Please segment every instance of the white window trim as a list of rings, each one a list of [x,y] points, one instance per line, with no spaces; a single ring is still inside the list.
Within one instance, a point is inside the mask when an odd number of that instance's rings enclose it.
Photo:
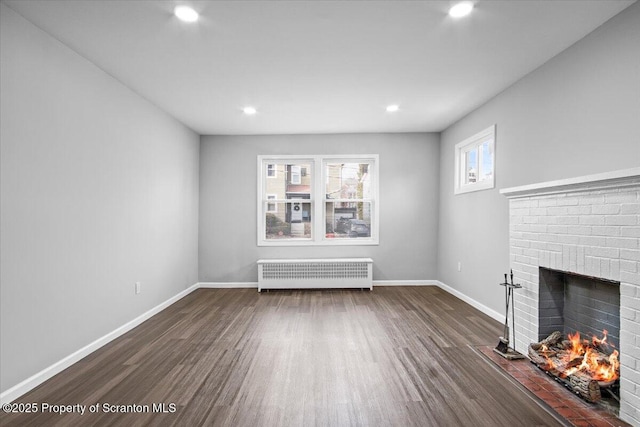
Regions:
[[[258,173],[257,192],[257,246],[352,246],[379,245],[379,154],[363,154],[361,155],[258,155],[257,160]],[[341,239],[327,238],[324,232],[325,228],[324,207],[324,193],[326,189],[324,165],[325,162],[341,162],[339,161],[349,162],[360,161],[367,162],[371,164],[373,174],[372,178],[371,223],[371,236],[367,238]],[[266,173],[263,169],[263,164],[287,164],[292,162],[310,164],[309,173],[312,179],[311,199],[305,199],[304,203],[310,203],[312,215],[312,227],[311,238],[295,238],[283,240],[268,240],[264,238],[266,230],[265,214],[267,208],[262,205],[267,202],[261,198],[264,194]],[[293,200],[276,200],[276,202],[293,202]],[[274,203],[273,199],[268,201]],[[321,195],[323,199],[318,199]]]
[[[466,139],[455,145],[455,165],[454,194],[460,194],[494,188],[495,186],[496,165],[495,158],[496,134],[495,132],[496,126],[495,124]],[[475,147],[478,147],[488,140],[490,138],[492,147],[491,154],[492,159],[493,171],[491,178],[480,181],[465,184],[464,175],[467,172],[463,166],[463,162],[465,158],[464,153]],[[478,150],[478,176],[480,171],[481,160],[480,150]]]

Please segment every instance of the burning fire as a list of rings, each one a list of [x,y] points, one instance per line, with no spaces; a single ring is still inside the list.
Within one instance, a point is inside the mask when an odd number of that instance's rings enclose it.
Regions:
[[[579,332],[572,334],[568,334],[569,344],[567,351],[554,355],[558,362],[557,364],[548,356],[550,351],[544,344],[539,353],[545,357],[548,364],[548,369],[557,371],[562,378],[569,376],[580,370],[589,375],[595,380],[603,382],[615,381],[618,377],[619,366],[618,351],[614,349],[612,353],[608,356],[596,350],[596,348],[604,348],[615,347],[607,342],[607,331],[604,329],[602,338],[592,337],[591,343],[587,340],[582,340]],[[562,366],[569,367],[562,370]]]

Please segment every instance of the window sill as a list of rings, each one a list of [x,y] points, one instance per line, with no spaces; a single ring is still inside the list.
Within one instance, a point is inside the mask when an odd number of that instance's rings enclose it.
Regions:
[[[486,181],[473,184],[455,188],[454,193],[455,195],[461,194],[490,189],[495,188],[495,185],[493,180],[489,181]]]
[[[338,240],[329,238],[326,238],[320,241],[315,241],[306,239],[304,240],[269,241],[261,241],[257,243],[257,246],[262,247],[294,247],[307,246],[311,247],[326,246],[374,246],[379,245],[379,241],[375,239],[362,239],[358,240],[354,239],[342,239]]]

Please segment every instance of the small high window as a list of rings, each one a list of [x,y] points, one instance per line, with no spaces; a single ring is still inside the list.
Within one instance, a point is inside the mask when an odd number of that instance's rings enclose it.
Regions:
[[[455,145],[455,184],[454,193],[458,194],[487,189],[494,188],[495,184],[495,124]]]

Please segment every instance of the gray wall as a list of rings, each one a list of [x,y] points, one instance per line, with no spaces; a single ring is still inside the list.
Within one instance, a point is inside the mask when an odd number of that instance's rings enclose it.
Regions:
[[[508,225],[509,221],[507,200],[498,189],[640,166],[640,3],[636,3],[472,113],[444,131],[441,135],[438,267],[439,280],[498,312],[504,312],[503,289],[497,285],[509,268]],[[496,153],[496,189],[454,196],[454,145],[493,123],[497,124]],[[457,261],[462,262],[462,271],[457,271]]]
[[[0,4],[1,184],[0,391],[7,389],[120,326],[196,282],[255,282],[257,258],[297,257],[366,256],[375,259],[374,280],[438,280],[497,311],[502,311],[502,289],[496,285],[509,266],[507,200],[497,192],[500,188],[632,167],[640,165],[640,4],[633,5],[599,29],[439,135],[435,134],[380,134],[202,137],[198,136],[8,9]],[[350,154],[354,153],[379,154],[381,179],[380,246],[321,247],[256,247],[256,157],[260,154]],[[493,123],[497,124],[497,189],[453,196],[453,145]],[[134,295],[134,281],[142,281],[142,294]]]
[[[374,280],[427,280],[436,278],[436,259],[439,141],[438,134],[407,134],[288,135],[284,136],[206,136],[201,138],[200,165],[200,212],[199,277],[202,282],[257,282],[256,261],[261,258],[330,257],[371,257],[374,261]],[[258,247],[256,242],[257,194],[257,156],[261,154],[379,154],[380,170],[380,245],[374,246],[322,247]]]
[[[1,192],[0,389],[4,391],[124,324],[197,282],[198,151],[199,137],[84,59],[29,23],[2,4],[1,10],[1,118]],[[142,294],[134,295],[134,281],[142,281]]]

